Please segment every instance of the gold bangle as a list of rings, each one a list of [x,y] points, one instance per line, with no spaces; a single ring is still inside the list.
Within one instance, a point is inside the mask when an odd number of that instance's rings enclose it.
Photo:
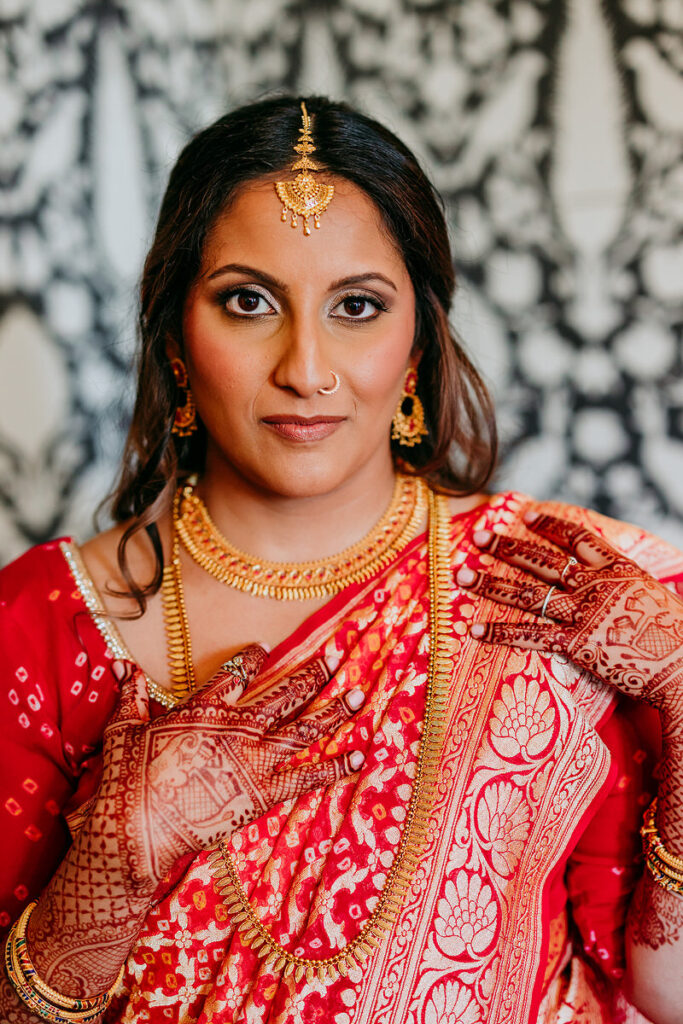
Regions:
[[[653,863],[660,872],[675,881],[683,882],[683,872],[674,871],[659,858],[656,852],[651,849],[646,851],[646,858]]]
[[[646,862],[649,871],[657,883],[668,891],[683,896],[683,859],[667,850],[659,834],[656,822],[657,798],[655,797],[644,813],[641,835],[644,842]]]
[[[645,840],[656,849],[658,857],[674,870],[678,872],[683,872],[683,858],[671,853],[665,846],[660,836],[656,822],[656,815],[658,803],[656,796],[645,812],[643,826],[641,830],[641,834]]]
[[[23,1002],[35,1013],[54,1024],[69,1024],[75,1022],[86,1024],[99,1016],[109,1003],[112,993],[120,982],[124,971],[123,965],[116,980],[109,990],[94,997],[73,997],[59,993],[40,978],[30,957],[27,944],[28,921],[38,901],[29,903],[11,929],[5,949],[5,962],[9,979]]]

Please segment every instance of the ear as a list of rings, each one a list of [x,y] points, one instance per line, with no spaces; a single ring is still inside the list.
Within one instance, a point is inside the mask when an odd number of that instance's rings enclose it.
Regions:
[[[167,333],[165,341],[165,351],[169,361],[175,358],[184,358],[179,344],[175,338],[169,333]]]

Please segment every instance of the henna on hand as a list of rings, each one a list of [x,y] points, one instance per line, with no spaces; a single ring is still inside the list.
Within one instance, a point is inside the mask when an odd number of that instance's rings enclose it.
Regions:
[[[294,674],[252,697],[247,683],[261,668],[266,653],[254,647],[241,655],[242,673],[236,674],[234,658],[220,669],[211,682],[174,710],[152,722],[140,720],[134,679],[123,696],[119,711],[105,731],[103,780],[100,790],[102,800],[112,791],[120,857],[134,897],[139,891],[152,892],[180,857],[214,845],[282,800],[340,779],[353,770],[347,754],[320,764],[285,768],[292,756],[339,728],[355,711],[348,700],[339,699],[311,713],[304,710],[330,678],[323,660],[313,660]]]
[[[485,642],[506,644],[567,654],[577,664],[631,696],[647,699],[661,710],[680,707],[683,691],[683,602],[666,587],[600,537],[581,526],[550,515],[534,514],[524,517],[528,527],[556,547],[481,531],[474,540],[489,553],[525,573],[515,579],[500,579],[494,573],[463,568],[456,573],[457,583],[491,600],[516,607],[539,617],[535,621],[482,623],[472,627],[472,634]]]
[[[635,945],[646,946],[655,950],[678,942],[683,936],[683,899],[659,886],[651,875],[646,871],[629,909],[628,926],[631,940]]]
[[[66,995],[89,996],[109,988],[133,944],[151,904],[183,859],[229,836],[232,831],[282,801],[336,781],[359,769],[364,759],[359,750],[331,759],[287,765],[293,756],[337,731],[364,702],[362,690],[356,690],[311,710],[308,705],[330,678],[325,662],[317,659],[260,693],[252,694],[249,685],[264,664],[265,651],[251,646],[223,666],[203,689],[172,711],[150,722],[145,678],[130,666],[123,681],[118,708],[104,731],[102,779],[88,817],[32,915],[28,937],[30,952],[40,976]]]

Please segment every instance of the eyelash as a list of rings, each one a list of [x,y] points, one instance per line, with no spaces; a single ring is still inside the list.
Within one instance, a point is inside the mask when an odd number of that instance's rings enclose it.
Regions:
[[[216,298],[218,303],[227,315],[235,319],[250,319],[259,320],[271,315],[271,313],[236,313],[226,308],[228,303],[233,298],[241,294],[259,297],[270,304],[266,296],[254,288],[240,286],[231,288],[218,294]],[[349,300],[358,300],[369,303],[376,311],[374,315],[363,317],[338,316],[335,318],[349,323],[367,323],[375,320],[380,314],[389,311],[387,306],[378,296],[354,292],[350,292],[341,296],[335,304],[334,309]]]

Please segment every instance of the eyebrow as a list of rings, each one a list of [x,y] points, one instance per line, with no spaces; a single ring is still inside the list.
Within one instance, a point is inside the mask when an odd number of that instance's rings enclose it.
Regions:
[[[258,280],[271,287],[286,293],[290,290],[285,283],[265,272],[251,266],[237,263],[232,263],[223,266],[210,273],[206,279],[210,280],[227,273],[243,274]],[[371,271],[362,274],[352,275],[339,279],[330,286],[331,291],[347,286],[377,280],[381,281],[397,292],[397,287],[392,280],[380,272]]]

